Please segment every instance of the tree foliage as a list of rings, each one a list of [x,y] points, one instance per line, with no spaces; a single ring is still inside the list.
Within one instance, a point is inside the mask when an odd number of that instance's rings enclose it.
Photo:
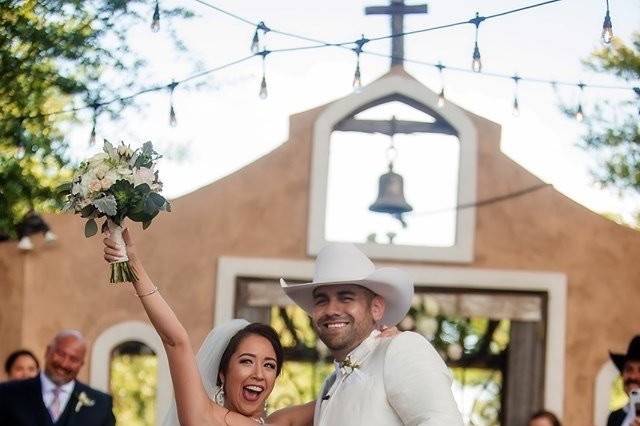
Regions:
[[[605,100],[596,105],[594,113],[587,115],[585,121],[587,130],[584,138],[580,145],[595,156],[599,166],[594,172],[595,179],[604,186],[617,189],[622,193],[640,193],[640,122],[639,118],[640,96],[640,89],[636,89],[636,96],[627,101],[615,103]],[[614,38],[610,46],[595,51],[585,63],[592,71],[610,74],[632,84],[640,81],[640,32],[634,34],[630,45],[626,45],[621,39]]]
[[[3,0],[0,5],[0,236],[15,238],[15,226],[29,209],[34,208],[39,211],[51,211],[62,207],[63,197],[55,192],[55,188],[70,177],[68,147],[63,127],[77,120],[79,114],[104,113],[117,115],[132,99],[118,99],[127,91],[139,89],[137,74],[144,64],[128,45],[128,31],[150,17],[155,3],[150,0]],[[190,13],[182,9],[162,10],[163,19],[174,17],[191,17]],[[51,114],[62,109],[72,111],[64,114]],[[87,104],[93,106],[87,112],[84,108]]]

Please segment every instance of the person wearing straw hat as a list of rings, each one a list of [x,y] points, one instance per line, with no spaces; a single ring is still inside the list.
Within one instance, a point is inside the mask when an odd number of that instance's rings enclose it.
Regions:
[[[626,353],[616,353],[610,352],[611,359],[622,375],[624,390],[633,400],[632,393],[636,393],[636,395],[640,395],[640,335],[636,335],[630,342]],[[640,411],[635,407],[640,404],[632,404],[631,401],[626,406],[610,413],[607,422],[607,426],[640,426]]]
[[[318,336],[329,348],[335,360],[335,371],[327,378],[317,399],[314,415],[314,425],[326,426],[345,425],[401,425],[462,426],[462,420],[451,391],[451,376],[441,357],[426,339],[417,333],[403,332],[388,338],[376,338],[384,326],[395,326],[404,318],[410,307],[414,291],[413,281],[406,271],[395,268],[377,268],[353,243],[331,243],[321,250],[316,259],[313,281],[305,284],[289,284],[281,278],[281,285],[286,295],[310,315]]]

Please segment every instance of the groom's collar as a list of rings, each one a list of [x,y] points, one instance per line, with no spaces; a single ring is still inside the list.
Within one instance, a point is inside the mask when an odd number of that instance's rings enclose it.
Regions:
[[[378,330],[373,330],[368,337],[364,340],[346,356],[344,361],[340,362],[334,360],[336,371],[340,371],[341,367],[347,364],[355,365],[353,364],[361,365],[362,363],[375,348],[379,342],[378,336],[382,333]]]
[[[71,394],[74,388],[75,384],[75,379],[61,386],[56,385],[45,373],[44,371],[40,371],[40,380],[43,394],[47,394],[47,393],[52,391],[54,388],[59,387],[66,394]]]

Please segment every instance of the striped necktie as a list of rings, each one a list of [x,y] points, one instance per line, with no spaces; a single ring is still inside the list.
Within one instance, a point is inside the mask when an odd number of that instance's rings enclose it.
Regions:
[[[51,415],[53,422],[57,421],[60,415],[61,407],[60,395],[61,391],[61,387],[56,387],[52,390],[53,398],[49,406],[49,411]]]

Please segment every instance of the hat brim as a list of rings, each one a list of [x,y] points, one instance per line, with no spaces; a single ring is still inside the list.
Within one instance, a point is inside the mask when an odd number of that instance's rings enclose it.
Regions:
[[[624,369],[624,365],[627,359],[627,355],[618,353],[609,352],[610,357],[612,361],[619,371],[622,373]]]
[[[280,280],[281,286],[289,298],[311,316],[314,305],[313,292],[317,287],[352,284],[365,287],[385,299],[385,312],[381,321],[382,325],[395,326],[405,317],[410,307],[414,292],[413,281],[405,271],[395,268],[380,268],[368,276],[358,280],[323,282],[313,282],[301,284],[288,284],[284,279]]]

